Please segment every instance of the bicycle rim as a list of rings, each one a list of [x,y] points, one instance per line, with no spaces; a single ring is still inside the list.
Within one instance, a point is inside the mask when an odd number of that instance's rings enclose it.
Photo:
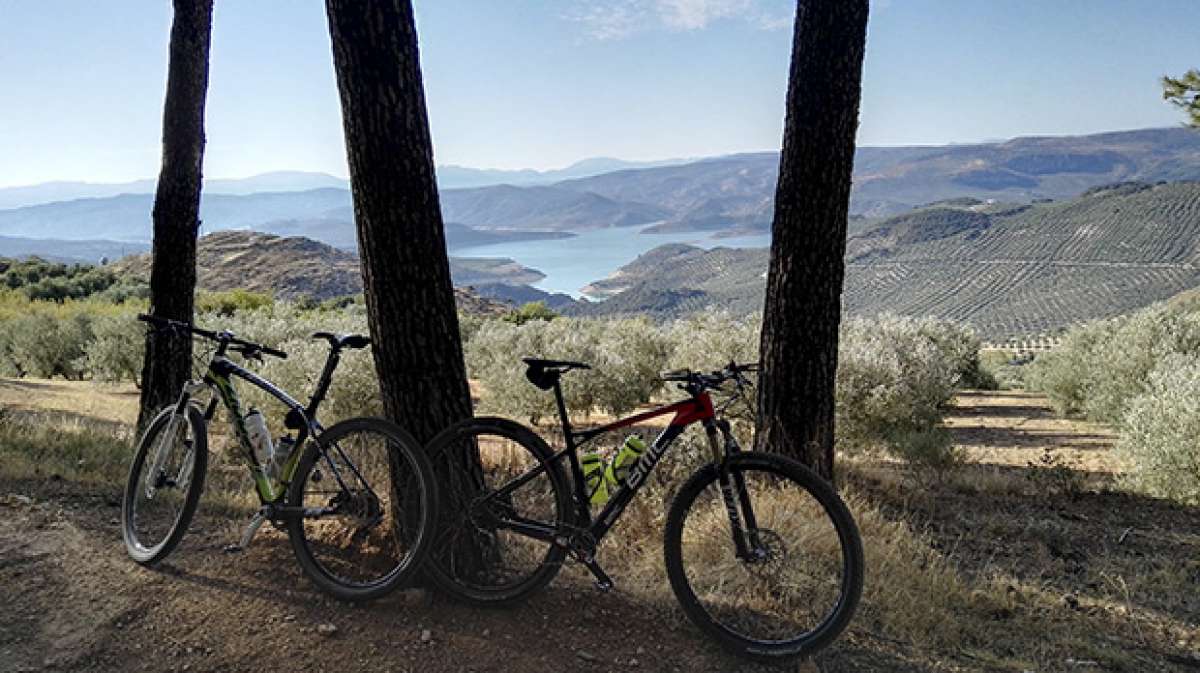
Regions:
[[[124,535],[130,554],[139,562],[152,562],[166,555],[178,542],[194,511],[203,474],[204,438],[197,436],[198,428],[188,416],[196,412],[190,410],[177,416],[170,410],[162,412],[150,425],[139,447],[127,483],[123,511]]]
[[[372,419],[356,419],[339,424],[321,436],[324,454],[314,445],[295,476],[288,502],[322,514],[295,519],[290,529],[303,567],[321,587],[347,600],[375,598],[398,586],[415,567],[426,536],[431,502],[428,467],[418,463],[414,448],[403,446],[413,441],[386,424]]]
[[[769,457],[756,460],[733,461],[729,469],[732,499],[739,514],[748,554],[738,558],[727,503],[716,468],[688,485],[681,495],[687,510],[673,513],[675,528],[667,543],[675,546],[677,568],[671,582],[692,619],[744,654],[763,656],[791,656],[820,647],[836,636],[848,621],[861,590],[861,547],[848,514],[832,492],[817,494],[778,458]],[[668,548],[668,566],[673,562]]]

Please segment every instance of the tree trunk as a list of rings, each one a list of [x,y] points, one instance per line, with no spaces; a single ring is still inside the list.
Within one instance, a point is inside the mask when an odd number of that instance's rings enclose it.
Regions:
[[[188,322],[193,318],[196,271],[196,239],[199,226],[199,212],[204,144],[204,114],[208,77],[213,0],[175,0],[169,51],[169,67],[163,126],[163,157],[153,209],[153,236],[150,284],[150,313],[159,317]],[[190,377],[192,345],[189,337],[150,332],[147,336],[143,368],[138,427],[142,428],[161,407],[177,400],[182,384]]]
[[[847,219],[859,106],[869,0],[798,0],[786,105],[786,118],[775,204],[770,262],[763,321],[756,444],[760,449],[790,454],[832,480],[834,465],[834,397]]]
[[[471,406],[437,189],[412,6],[408,0],[326,0],[341,103],[365,293],[376,364],[386,415],[406,427],[419,441],[426,442],[452,422],[471,416]]]

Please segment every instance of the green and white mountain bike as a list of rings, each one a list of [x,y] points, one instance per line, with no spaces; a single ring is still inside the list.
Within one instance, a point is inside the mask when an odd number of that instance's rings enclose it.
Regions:
[[[260,361],[263,355],[286,359],[284,352],[238,338],[228,331],[217,332],[142,314],[139,319],[179,338],[199,337],[217,343],[202,380],[187,382],[176,403],[153,418],[139,441],[123,498],[123,535],[129,555],[144,566],[159,562],[173,551],[186,532],[199,502],[208,463],[207,425],[221,402],[228,412],[238,451],[248,468],[261,505],[233,550],[246,547],[264,521],[287,531],[300,566],[320,588],[345,601],[376,599],[408,581],[418,570],[434,537],[430,533],[438,502],[433,472],[420,444],[398,426],[380,418],[354,418],[325,429],[317,420],[318,408],[325,397],[343,349],[366,348],[370,339],[357,335],[313,334],[329,342],[330,352],[310,402],[305,406],[271,383],[228,359],[229,352]],[[280,438],[276,449],[257,410],[244,413],[232,379],[238,378],[269,393],[287,408],[284,426],[296,435]]]

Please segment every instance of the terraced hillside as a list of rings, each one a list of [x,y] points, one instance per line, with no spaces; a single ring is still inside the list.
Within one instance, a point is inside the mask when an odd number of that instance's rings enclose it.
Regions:
[[[1065,201],[1012,206],[965,199],[941,203],[880,222],[852,234],[848,241],[844,306],[849,314],[871,314],[888,311],[912,315],[932,315],[968,321],[989,339],[1050,332],[1076,322],[1123,313],[1200,285],[1200,182],[1179,182],[1162,184],[1128,183],[1088,190],[1082,196]],[[664,246],[642,256],[612,277],[594,284],[596,291],[613,293],[610,300],[578,309],[591,313],[626,313],[658,306],[658,315],[674,316],[709,304],[747,313],[761,307],[767,251],[716,249],[708,252],[688,246]]]

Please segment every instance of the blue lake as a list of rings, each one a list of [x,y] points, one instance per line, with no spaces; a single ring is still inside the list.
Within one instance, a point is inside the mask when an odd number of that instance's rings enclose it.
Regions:
[[[606,277],[644,252],[666,243],[685,243],[708,249],[719,247],[747,248],[769,246],[771,237],[767,234],[721,238],[714,238],[707,232],[639,233],[650,225],[634,227],[611,228],[587,231],[570,238],[474,246],[452,250],[451,255],[457,257],[503,257],[510,258],[525,266],[539,270],[547,276],[534,286],[546,291],[567,293],[575,297],[581,297],[580,289],[589,283]]]

